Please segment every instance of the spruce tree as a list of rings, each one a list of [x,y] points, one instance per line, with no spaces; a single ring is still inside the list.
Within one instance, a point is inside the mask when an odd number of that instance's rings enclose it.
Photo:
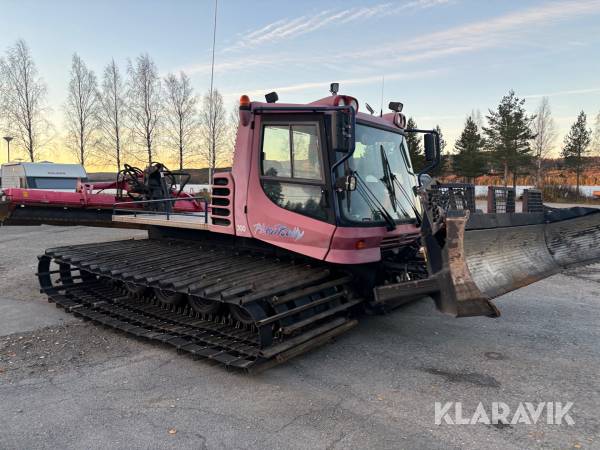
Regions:
[[[456,153],[453,158],[453,169],[456,174],[465,178],[467,183],[473,183],[474,179],[486,173],[487,169],[488,155],[483,151],[485,143],[481,135],[475,122],[472,117],[468,117],[465,123],[465,126],[459,138],[455,143],[455,147]]]
[[[564,142],[564,146],[562,150],[562,154],[566,166],[576,171],[576,197],[579,198],[580,176],[584,166],[584,158],[589,151],[589,146],[591,142],[591,130],[587,128],[587,120],[585,112],[581,111],[576,121],[572,126],[569,132],[565,137]]]
[[[530,127],[531,122],[535,119],[535,116],[528,116],[524,108],[525,100],[517,97],[513,90],[503,97],[496,111],[490,110],[487,117],[488,126],[483,128],[486,138],[486,143],[493,161],[498,164],[503,173],[504,186],[508,184],[509,173],[513,175],[513,186],[516,187],[516,177],[519,171],[532,164],[533,152],[530,142],[535,136]]]
[[[416,133],[406,133],[406,141],[414,173],[418,173],[421,169],[425,167],[425,157],[424,157],[420,134]],[[413,129],[417,129],[418,127],[416,123],[412,117],[408,119],[406,127],[407,130]]]

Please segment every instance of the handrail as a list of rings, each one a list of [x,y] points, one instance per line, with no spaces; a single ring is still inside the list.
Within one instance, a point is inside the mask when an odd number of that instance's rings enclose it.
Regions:
[[[200,200],[204,206],[204,217],[205,223],[208,223],[208,202],[205,197],[195,196],[191,196],[187,197],[174,197],[161,199],[145,200],[113,203],[112,214],[114,217],[116,212],[125,212],[130,213],[137,217],[138,212],[145,214],[165,214],[168,221],[172,215],[179,216],[196,216],[197,214],[193,212],[184,211],[178,212],[160,211],[144,210],[140,211],[136,209],[126,208],[118,208],[118,206],[129,205],[141,205],[161,203],[183,201],[195,201]]]

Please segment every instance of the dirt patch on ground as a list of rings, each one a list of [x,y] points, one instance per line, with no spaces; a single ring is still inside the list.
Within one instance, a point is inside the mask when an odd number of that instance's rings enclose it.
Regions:
[[[58,373],[72,370],[81,366],[88,366],[102,363],[112,358],[126,356],[139,352],[143,346],[139,341],[132,340],[113,332],[85,323],[75,323],[65,325],[40,329],[29,333],[19,333],[0,337],[0,384],[13,382],[28,377],[43,375],[53,376]]]

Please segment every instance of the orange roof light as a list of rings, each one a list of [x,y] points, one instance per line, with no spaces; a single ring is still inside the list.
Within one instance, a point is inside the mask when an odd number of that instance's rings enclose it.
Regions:
[[[248,95],[242,95],[240,98],[239,103],[240,109],[249,109],[251,101]]]

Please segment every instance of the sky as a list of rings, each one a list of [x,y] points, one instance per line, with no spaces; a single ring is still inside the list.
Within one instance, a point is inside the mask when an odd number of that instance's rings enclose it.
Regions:
[[[406,115],[414,117],[420,128],[441,127],[451,150],[466,118],[475,109],[485,114],[511,89],[526,100],[526,108],[533,113],[542,96],[548,96],[558,130],[556,155],[565,134],[581,109],[587,113],[589,126],[600,111],[600,0],[540,1],[417,0],[360,1],[354,0],[252,1],[218,0],[215,58],[215,84],[230,106],[242,93],[263,101],[265,93],[276,90],[282,102],[309,102],[328,95],[329,82],[340,82],[340,93],[356,96],[362,106],[367,102],[379,112],[382,102],[402,101]],[[198,95],[209,90],[214,6],[214,0],[131,1],[1,0],[0,52],[22,37],[27,42],[48,90],[47,98],[58,137],[63,131],[63,111],[72,55],[76,51],[97,74],[113,57],[125,71],[127,60],[148,52],[163,75],[182,70],[190,75]],[[63,161],[70,157],[59,145],[50,156]],[[6,161],[5,147],[1,147],[0,162]]]

